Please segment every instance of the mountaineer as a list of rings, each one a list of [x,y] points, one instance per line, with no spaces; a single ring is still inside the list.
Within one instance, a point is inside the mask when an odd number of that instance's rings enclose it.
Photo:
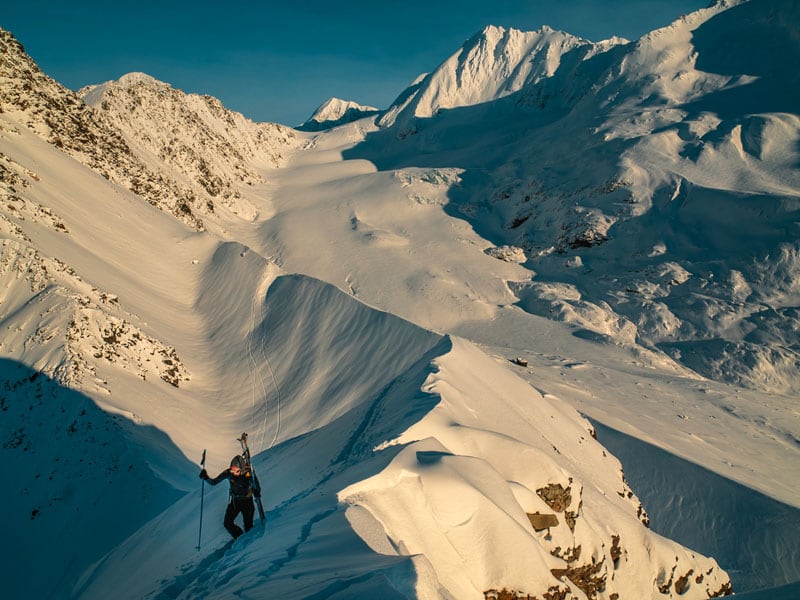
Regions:
[[[237,455],[231,460],[230,467],[222,472],[214,478],[210,478],[205,468],[199,474],[200,478],[212,485],[216,485],[227,478],[230,482],[230,499],[224,517],[224,525],[226,529],[235,539],[252,528],[254,519],[255,507],[253,498],[261,498],[261,486],[250,465],[248,465],[241,455]],[[244,530],[234,522],[239,513],[242,513]]]

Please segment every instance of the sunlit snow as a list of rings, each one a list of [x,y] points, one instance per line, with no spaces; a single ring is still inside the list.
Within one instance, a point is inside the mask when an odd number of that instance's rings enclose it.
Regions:
[[[800,421],[797,414],[800,275],[799,78],[773,64],[777,48],[790,65],[800,58],[798,7],[774,0],[717,3],[632,42],[616,39],[595,44],[546,27],[532,33],[488,26],[381,110],[331,98],[301,130],[252,122],[211,97],[187,94],[139,72],[73,93],[43,75],[7,31],[0,40],[0,425],[3,478],[4,597],[93,598],[560,598],[565,599],[706,598],[734,590],[753,598],[790,598],[800,579]],[[228,490],[203,486],[197,475],[203,450],[212,476],[227,467],[246,430],[264,491],[265,521],[231,545],[222,521]]]

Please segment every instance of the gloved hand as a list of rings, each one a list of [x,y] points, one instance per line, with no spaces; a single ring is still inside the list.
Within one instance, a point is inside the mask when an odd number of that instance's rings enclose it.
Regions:
[[[261,490],[259,489],[254,489],[254,495],[256,498],[260,498],[261,496]]]
[[[210,479],[206,470],[204,469],[200,472],[199,476],[201,479],[206,480]]]

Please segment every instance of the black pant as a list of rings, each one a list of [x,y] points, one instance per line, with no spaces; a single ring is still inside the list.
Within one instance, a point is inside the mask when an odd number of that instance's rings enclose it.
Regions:
[[[243,533],[250,530],[253,526],[255,507],[252,497],[232,496],[226,510],[224,520],[224,526],[234,538],[238,538]],[[240,512],[242,514],[244,523],[244,532],[234,521]]]

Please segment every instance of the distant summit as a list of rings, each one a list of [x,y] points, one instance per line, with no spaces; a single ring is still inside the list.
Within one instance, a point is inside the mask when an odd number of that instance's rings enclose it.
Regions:
[[[319,106],[309,119],[296,129],[304,131],[320,131],[357,120],[365,117],[375,115],[380,112],[378,108],[358,104],[354,102],[332,97]]]

